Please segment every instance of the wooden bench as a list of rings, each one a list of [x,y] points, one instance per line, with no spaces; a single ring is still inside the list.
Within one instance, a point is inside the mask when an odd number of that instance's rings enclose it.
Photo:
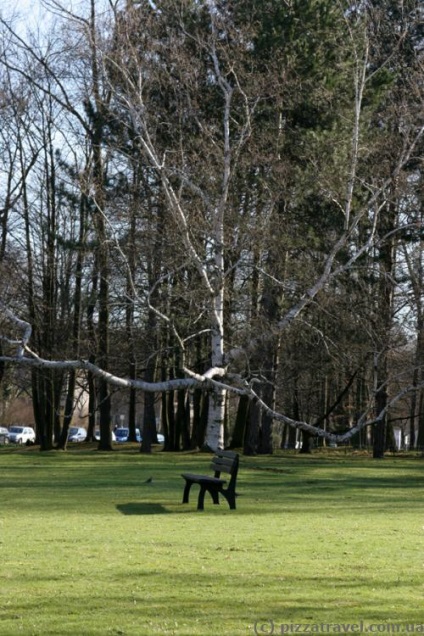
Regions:
[[[236,509],[236,493],[235,489],[239,463],[239,455],[231,451],[217,451],[212,460],[211,469],[215,471],[213,476],[201,475],[186,473],[182,475],[186,482],[184,490],[183,499],[182,503],[189,503],[189,493],[192,485],[197,483],[200,487],[197,509],[203,511],[205,493],[209,492],[212,498],[214,504],[219,504],[219,494],[223,495],[229,504],[230,509]],[[227,481],[220,478],[221,472],[227,472],[230,476],[228,486],[224,488]]]

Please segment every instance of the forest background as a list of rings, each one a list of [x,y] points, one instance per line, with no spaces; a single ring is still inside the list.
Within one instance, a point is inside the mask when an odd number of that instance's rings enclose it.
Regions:
[[[148,1],[114,0],[67,5],[55,0],[42,0],[50,20],[43,26],[32,20],[25,31],[17,18],[3,14],[0,20],[0,387],[3,416],[17,395],[30,395],[41,450],[65,447],[78,393],[88,394],[88,440],[100,425],[100,450],[112,448],[111,431],[115,404],[123,411],[134,440],[137,423],[143,422],[142,450],[149,452],[156,435],[158,416],[168,450],[223,446],[242,447],[245,453],[271,453],[276,444],[295,448],[301,430],[303,452],[309,451],[312,440],[372,445],[374,458],[393,447],[395,426],[413,447],[424,447],[423,178],[423,9],[418,0],[336,1],[332,0]]]

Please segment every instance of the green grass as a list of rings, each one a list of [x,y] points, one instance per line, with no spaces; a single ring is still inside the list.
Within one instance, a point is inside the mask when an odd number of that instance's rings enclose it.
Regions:
[[[329,624],[400,624],[404,633],[420,633],[410,625],[424,623],[424,460],[417,457],[390,457],[377,461],[367,457],[340,454],[303,456],[286,454],[269,457],[242,458],[238,484],[237,511],[230,511],[226,503],[214,507],[207,495],[204,512],[196,512],[197,492],[193,486],[190,504],[182,506],[183,471],[208,471],[208,455],[155,453],[149,457],[132,450],[105,453],[79,448],[63,453],[40,454],[36,449],[4,449],[0,451],[0,636],[29,635],[81,636],[170,634],[212,636],[256,633],[272,633],[270,620],[274,620],[274,634],[281,633],[280,624],[307,624],[325,626]],[[143,482],[153,476],[152,484]]]

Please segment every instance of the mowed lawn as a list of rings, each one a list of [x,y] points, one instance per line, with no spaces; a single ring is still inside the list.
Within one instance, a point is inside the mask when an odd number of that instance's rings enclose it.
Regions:
[[[81,445],[66,452],[39,453],[38,449],[1,449],[0,454],[0,635],[106,635],[195,634],[205,636],[299,632],[298,624],[325,633],[339,624],[388,633],[392,625],[399,625],[399,633],[423,633],[424,617],[424,459],[418,456],[390,457],[380,460],[338,453],[305,457],[288,453],[269,457],[242,457],[238,483],[237,511],[230,511],[225,501],[215,507],[207,495],[203,513],[196,510],[197,489],[193,487],[189,505],[181,505],[183,486],[181,472],[209,472],[209,455],[157,453],[145,456],[132,449],[103,454]]]

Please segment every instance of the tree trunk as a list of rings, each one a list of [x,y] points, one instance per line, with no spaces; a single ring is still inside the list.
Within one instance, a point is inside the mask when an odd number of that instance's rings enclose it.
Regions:
[[[74,412],[75,393],[76,383],[76,370],[70,370],[68,377],[68,382],[63,415],[63,421],[61,430],[57,432],[56,438],[56,447],[62,450],[66,450],[69,428],[71,424]]]
[[[418,414],[418,425],[417,444],[417,448],[420,452],[424,452],[424,392],[422,389],[419,393],[419,398],[418,403],[419,401]]]
[[[155,393],[145,392],[144,395],[144,411],[143,416],[142,441],[140,451],[144,453],[151,453],[151,445],[157,441],[155,407],[154,409],[155,401]]]
[[[255,400],[251,402],[249,412],[247,427],[246,426],[243,448],[244,455],[256,455],[259,437],[261,410],[259,403]]]
[[[310,434],[306,431],[302,431],[302,442],[301,447],[299,451],[300,454],[309,454],[312,452],[311,447],[311,442],[312,438]]]
[[[215,451],[224,447],[224,427],[225,415],[226,393],[223,388],[216,388],[210,397],[209,404],[209,408],[208,421],[204,446],[208,450]],[[224,359],[224,341],[222,328],[214,327],[212,334],[212,349],[211,364],[212,368],[222,368]],[[223,288],[215,302],[217,314],[222,321],[223,315]]]
[[[248,395],[241,395],[239,400],[236,417],[231,442],[229,446],[230,449],[241,448],[243,447],[243,442],[249,414],[250,402]]]
[[[377,415],[381,414],[386,408],[388,399],[388,396],[385,383],[381,382],[381,378],[387,379],[386,359],[384,354],[384,358],[382,357],[376,356],[375,368],[376,374],[376,386],[378,387],[375,396],[375,409]],[[373,458],[378,459],[383,458],[386,446],[386,435],[387,413],[381,418],[373,428]]]

